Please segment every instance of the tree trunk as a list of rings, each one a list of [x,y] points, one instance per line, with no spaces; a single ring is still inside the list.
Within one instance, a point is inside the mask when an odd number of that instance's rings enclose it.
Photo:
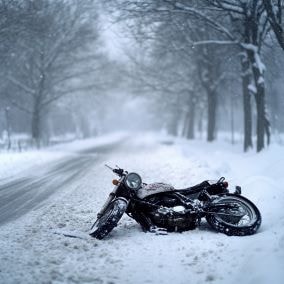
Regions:
[[[260,152],[264,147],[265,125],[265,110],[264,89],[260,92],[258,91],[256,95],[256,99],[257,115],[257,152]]]
[[[188,134],[189,122],[189,115],[188,111],[185,115],[183,128],[182,132],[182,136],[186,138],[187,138]]]
[[[200,109],[198,119],[198,121],[197,126],[198,124],[199,138],[201,139],[203,135],[203,117],[204,109]]]
[[[244,151],[246,152],[248,149],[253,147],[252,138],[252,119],[251,100],[251,95],[249,89],[249,85],[251,81],[251,75],[250,73],[251,71],[249,67],[249,62],[246,58],[242,60],[242,78],[243,98],[244,118]]]
[[[209,142],[213,142],[211,141],[215,140],[216,122],[216,117],[217,99],[217,93],[214,89],[213,91],[208,89],[207,91],[208,105],[208,115],[207,134],[207,141]]]
[[[192,94],[191,96],[190,104],[189,108],[188,121],[188,125],[187,138],[190,139],[194,139],[195,135],[194,131],[195,119],[195,104],[194,99]]]
[[[8,107],[6,107],[5,110],[6,125],[7,137],[7,150],[10,150],[11,148],[11,133],[10,114],[9,116],[10,108]]]
[[[42,101],[43,101],[45,86],[45,76],[44,72],[40,72],[40,79],[38,85],[38,91],[34,96],[34,101],[32,117],[32,137],[33,139],[36,143],[37,148],[41,147],[40,146],[42,135],[42,128],[41,130],[42,125],[41,123],[42,118],[41,116],[47,112],[44,113],[41,107]],[[43,54],[42,52],[41,57],[42,65],[44,62],[44,52]]]
[[[231,111],[230,115],[231,125],[231,142],[234,146],[235,142],[235,127],[234,112],[234,100],[232,94],[231,95],[230,105]]]
[[[270,124],[265,111],[266,107],[265,106],[265,86],[263,74],[263,71],[259,69],[259,67],[256,62],[255,56],[251,57],[252,61],[252,64],[251,64],[253,72],[256,89],[255,99],[256,103],[257,113],[257,152],[260,152],[265,146],[264,139],[265,141],[265,134],[267,135],[268,143],[270,139],[270,130],[269,128]]]
[[[33,114],[32,115],[32,138],[34,142],[35,140],[36,146],[38,149],[40,146],[41,131],[40,130],[40,115],[38,110],[34,110]]]

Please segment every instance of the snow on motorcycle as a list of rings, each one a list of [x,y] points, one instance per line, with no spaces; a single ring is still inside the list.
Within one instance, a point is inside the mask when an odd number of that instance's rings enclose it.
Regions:
[[[97,219],[91,228],[90,235],[98,239],[102,239],[108,235],[117,225],[124,213],[137,221],[145,232],[153,232],[160,234],[171,232],[181,232],[194,229],[198,226],[203,218],[217,231],[230,236],[241,236],[250,235],[256,233],[261,224],[261,215],[257,207],[249,200],[241,195],[241,187],[238,185],[233,193],[229,193],[228,187],[228,183],[223,176],[217,181],[211,181],[207,180],[191,187],[180,189],[175,189],[172,185],[163,183],[155,183],[147,184],[143,182],[139,174],[126,171],[118,167],[114,169],[106,165],[110,169],[120,178],[113,180],[114,187],[103,207],[97,215]]]

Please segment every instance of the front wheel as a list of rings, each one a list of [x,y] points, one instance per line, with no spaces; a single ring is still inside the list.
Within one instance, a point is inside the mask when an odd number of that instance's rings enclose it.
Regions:
[[[118,221],[119,221],[126,210],[128,202],[125,199],[119,198],[109,204],[102,216],[96,220],[96,221],[93,225],[89,234],[93,237],[101,240],[102,239],[108,235],[117,225]]]
[[[209,207],[210,213],[207,213],[206,219],[209,224],[216,230],[227,235],[236,236],[240,236],[251,235],[255,233],[259,228],[261,224],[261,215],[258,209],[251,201],[246,198],[242,196],[231,194],[227,194],[212,201]]]

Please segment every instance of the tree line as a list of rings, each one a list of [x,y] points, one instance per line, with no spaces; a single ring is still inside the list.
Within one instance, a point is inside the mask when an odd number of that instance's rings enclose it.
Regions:
[[[283,100],[280,89],[274,86],[273,82],[283,75],[283,54],[284,50],[283,13],[284,6],[281,0],[250,0],[242,1],[208,0],[201,1],[191,0],[146,0],[134,1],[114,0],[106,6],[117,20],[124,22],[135,39],[141,42],[145,55],[143,60],[137,56],[133,56],[132,60],[140,72],[136,79],[144,89],[148,88],[149,92],[160,93],[159,102],[167,105],[169,114],[166,119],[169,132],[176,135],[178,131],[188,138],[193,138],[195,129],[200,128],[206,115],[207,135],[207,140],[212,141],[216,139],[217,129],[217,117],[224,107],[230,105],[230,111],[236,111],[234,104],[242,95],[243,136],[244,152],[253,147],[254,125],[256,136],[256,151],[261,151],[270,141],[272,128],[271,122],[275,130],[283,131],[283,125],[275,123],[274,117],[284,120],[280,110],[275,109],[275,101],[283,105]],[[278,70],[280,72],[272,79],[270,75]],[[267,76],[273,81],[267,82]],[[270,109],[267,109],[268,101]],[[233,96],[237,96],[236,101]]]
[[[39,146],[55,134],[71,131],[85,137],[95,134],[101,128],[99,120],[107,116],[104,111],[107,94],[110,98],[124,92],[145,96],[152,102],[151,109],[155,127],[164,127],[171,135],[181,135],[189,139],[193,139],[205,132],[208,142],[216,140],[221,129],[230,130],[234,142],[236,129],[242,129],[244,152],[254,147],[259,152],[270,143],[271,135],[284,131],[283,67],[284,61],[283,0],[247,0],[241,1],[211,0],[140,0],[136,1],[112,0],[103,2],[92,0],[81,1],[77,0],[60,1],[46,0],[0,0],[0,130],[6,129],[9,137],[11,132],[29,132],[35,145]],[[109,16],[124,29],[119,30],[120,36],[130,36],[132,49],[125,44],[123,48],[128,61],[115,62],[107,57],[101,35],[101,13]]]

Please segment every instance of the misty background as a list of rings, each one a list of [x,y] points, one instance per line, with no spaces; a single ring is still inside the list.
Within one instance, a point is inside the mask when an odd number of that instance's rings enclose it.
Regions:
[[[252,148],[260,152],[272,141],[283,144],[284,118],[283,108],[284,66],[283,1],[264,1],[258,0],[236,1],[184,1],[156,0],[126,1],[122,0],[102,1],[1,0],[0,9],[0,149],[22,151],[31,148],[45,147],[57,143],[96,136],[116,130],[162,132],[191,139],[202,139],[211,142],[225,137],[229,143],[238,143],[246,151]]]

